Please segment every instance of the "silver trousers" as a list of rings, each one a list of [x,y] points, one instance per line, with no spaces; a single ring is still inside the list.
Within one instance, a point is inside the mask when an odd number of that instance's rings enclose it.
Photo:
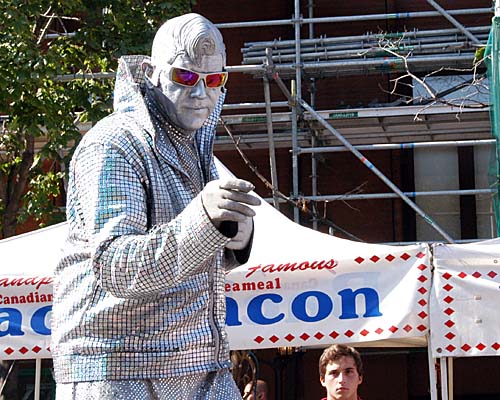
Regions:
[[[56,400],[188,400],[243,400],[229,370],[224,369],[215,372],[168,378],[145,380],[117,380],[56,384]]]

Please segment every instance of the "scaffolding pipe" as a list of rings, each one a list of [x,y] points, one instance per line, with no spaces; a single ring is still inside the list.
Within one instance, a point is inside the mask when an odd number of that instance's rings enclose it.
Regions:
[[[261,63],[260,65],[244,65],[226,66],[224,69],[230,73],[247,72],[262,72],[264,71],[264,67]]]
[[[266,108],[266,116],[268,137],[269,149],[269,159],[270,165],[271,181],[273,189],[273,204],[275,208],[279,210],[279,205],[278,198],[275,192],[274,188],[278,188],[278,180],[277,171],[274,139],[273,135],[272,114],[270,103],[270,87],[268,78],[265,76],[263,77],[264,83],[264,91],[266,102],[269,101],[269,104]]]
[[[331,23],[359,21],[378,20],[408,19],[413,18],[438,17],[443,15],[439,12],[429,11],[425,11],[421,12],[410,12],[396,13],[380,14],[368,15],[352,16],[330,17],[322,17],[302,20],[303,23],[308,23],[312,21],[316,23]],[[493,8],[477,8],[475,9],[456,9],[446,11],[451,15],[469,15],[485,13],[493,13]]]
[[[387,38],[392,39],[398,39],[402,38],[412,40],[424,40],[424,38],[430,39],[440,37],[456,37],[460,30],[453,28],[447,29],[425,30],[416,30],[399,32],[382,34],[377,34],[369,33],[362,35],[312,38],[301,40],[301,46],[313,46],[319,43],[330,44],[337,44],[353,42],[359,42],[360,40],[371,41],[379,41]],[[291,47],[295,45],[295,40],[288,40],[277,39],[270,41],[249,42],[243,43],[247,48],[242,48],[242,53],[246,53],[251,51],[262,50],[268,47],[275,49],[283,47]],[[489,26],[478,26],[469,28],[470,31],[478,33],[488,33],[491,27]]]
[[[296,41],[295,50],[295,54],[296,90],[296,95],[297,99],[302,99],[302,70],[301,47],[301,25],[299,21],[301,17],[300,12],[300,0],[295,0],[295,9],[294,13],[295,19],[295,43]],[[298,108],[298,103],[294,105]]]
[[[322,70],[335,67],[340,67],[352,70],[352,67],[360,66],[367,67],[375,67],[379,65],[383,65],[390,66],[394,64],[404,64],[400,58],[395,57],[393,58],[386,58],[379,60],[352,60],[340,62],[321,62],[305,63],[300,66],[305,72],[314,69],[320,69]],[[438,62],[442,63],[447,62],[469,62],[473,56],[473,52],[469,55],[457,55],[442,57],[423,57],[417,56],[407,58],[408,65],[426,63],[434,65]],[[102,73],[80,74],[75,74],[59,75],[54,78],[55,81],[62,82],[68,82],[80,79],[97,79],[102,80],[115,78],[115,72],[100,72]],[[237,66],[227,66],[225,69],[230,73],[246,72],[249,73],[257,73],[261,74],[265,73],[265,67],[262,65],[239,65]],[[296,71],[295,63],[279,64],[275,65],[275,69],[279,71]]]
[[[401,197],[401,196],[395,193],[373,193],[369,194],[353,194],[331,195],[303,196],[303,199],[310,201],[345,201],[364,200],[389,199]],[[496,189],[490,188],[485,189],[471,189],[432,191],[412,192],[402,192],[402,194],[409,198],[432,196],[464,195],[488,195],[496,193]]]
[[[311,154],[311,191],[313,196],[317,196],[318,195],[317,184],[318,180],[317,173],[317,158],[315,154]],[[313,221],[313,230],[317,230],[318,226],[317,221],[315,218]],[[316,143],[316,139],[315,135],[312,135],[311,140],[313,147]],[[316,215],[317,213],[316,206],[314,203],[313,207],[313,211]],[[300,152],[296,153],[300,155]]]
[[[316,119],[350,150],[363,164],[373,172],[393,191],[427,222],[431,226],[445,238],[450,243],[454,243],[453,239],[434,221],[420,208],[412,201],[393,183],[374,165],[367,159],[356,149],[318,113],[313,109],[304,100],[299,99],[301,106],[317,118]]]
[[[315,154],[311,154],[311,191],[313,196],[318,195],[317,184],[317,158]],[[310,78],[310,102],[312,107],[315,108],[315,101],[316,85],[315,78]],[[313,19],[314,11],[314,5],[313,0],[308,0],[308,17]],[[314,39],[314,24],[310,22],[309,27],[309,39]],[[312,228],[317,231],[318,228],[318,222],[316,218],[314,218],[312,224]],[[316,136],[312,134],[311,141],[312,146],[316,146]],[[317,215],[316,203],[312,206],[314,215]],[[297,151],[301,150],[297,147]]]
[[[224,104],[223,106],[223,110],[227,110],[248,109],[257,109],[264,108],[264,110],[267,106],[266,102],[263,103],[242,103]],[[283,101],[281,102],[271,102],[270,101],[269,106],[274,107],[289,107],[289,103],[287,101]]]
[[[303,68],[305,70],[318,69],[325,69],[333,67],[338,67],[351,68],[355,66],[375,67],[381,65],[404,64],[402,58],[394,57],[391,58],[387,57],[379,60],[350,60],[339,62],[322,62],[304,63]],[[420,56],[410,57],[406,60],[409,65],[427,63],[430,65],[441,65],[448,62],[469,61],[474,54],[472,53],[468,55],[430,56]],[[281,71],[291,70],[295,69],[294,64],[276,64],[275,66],[276,70]]]
[[[392,150],[397,149],[401,150],[406,149],[427,148],[438,147],[461,147],[470,146],[489,145],[497,143],[495,139],[484,139],[482,140],[445,141],[435,142],[420,142],[392,144],[376,144],[352,146],[358,150]],[[326,147],[319,147],[299,148],[298,150],[299,154],[304,154],[345,152],[350,151],[343,146],[332,146]]]
[[[378,47],[372,47],[368,48],[361,48],[341,50],[318,49],[314,52],[302,52],[301,55],[303,60],[312,59],[325,59],[348,59],[365,58],[388,57],[389,53],[384,48]],[[418,45],[405,45],[386,48],[402,55],[407,55],[411,53],[413,57],[419,54],[431,55],[430,54],[456,53],[460,51],[470,51],[472,56],[474,50],[470,46],[468,42],[449,42],[445,43],[441,43]],[[279,62],[292,61],[295,57],[293,54],[275,54],[272,61]],[[243,62],[255,63],[262,62],[265,58],[265,54],[256,56],[246,57]]]
[[[313,19],[314,8],[314,4],[312,0],[308,0],[308,15],[309,19]],[[309,38],[313,38],[314,36],[314,24],[313,22],[309,22]]]
[[[385,58],[365,60],[350,60],[339,62],[333,62],[329,61],[321,62],[308,62],[302,64],[302,69],[306,72],[313,70],[318,70],[325,76],[325,70],[329,69],[334,70],[337,75],[342,72],[352,74],[357,71],[356,67],[361,67],[379,73],[386,70],[389,71],[403,68],[404,63],[402,58],[394,57],[385,57]],[[445,63],[463,63],[469,65],[475,55],[472,52],[466,55],[451,55],[442,57],[440,56],[420,56],[408,57],[406,61],[411,66],[418,66],[423,64],[431,66],[442,65]],[[242,65],[240,66],[230,66],[225,68],[229,72],[247,72],[257,74],[265,73],[265,68],[261,65]],[[276,64],[274,68],[280,72],[293,72],[296,68],[292,62],[287,64]],[[380,67],[380,70],[375,67]]]
[[[399,64],[403,64],[401,59],[396,57],[392,58],[386,58],[382,60],[354,60],[339,62],[323,62],[305,63],[300,66],[304,71],[308,71],[312,69],[325,69],[335,67],[341,67],[351,69],[355,66],[359,66],[374,67],[382,64],[389,66],[395,63]],[[457,55],[442,57],[422,57],[418,56],[407,58],[408,65],[426,63],[434,65],[438,62],[442,63],[451,62],[469,62],[473,56],[473,52],[469,55]],[[115,79],[115,72],[102,72],[100,73],[78,74],[57,75],[53,80],[63,82],[68,82],[80,79]],[[265,73],[265,67],[262,65],[238,65],[236,66],[227,66],[225,69],[230,73],[246,72],[249,73]],[[279,64],[275,65],[275,69],[279,71],[296,71],[296,66],[292,63],[287,64]]]
[[[367,52],[383,52],[385,47],[383,47],[377,42],[361,42],[359,43],[333,44],[322,46],[308,46],[302,47],[302,56],[306,55],[310,57],[315,54],[318,57],[347,55],[352,57],[352,55],[366,55]],[[395,51],[426,51],[436,49],[440,49],[444,52],[457,49],[472,49],[470,42],[464,40],[459,42],[456,38],[448,37],[442,37],[443,41],[436,42],[428,40],[406,40],[399,41],[388,49]],[[247,52],[244,56],[243,62],[250,63],[254,61],[259,61],[265,57],[265,49],[260,49],[252,52]],[[273,57],[279,59],[285,58],[293,54],[294,48],[284,48],[276,49],[273,45],[266,48],[272,48],[274,52]],[[489,33],[485,33],[478,36],[486,42]]]
[[[298,118],[299,110],[298,101],[300,101],[302,97],[301,87],[302,83],[301,56],[301,46],[300,48],[301,35],[300,31],[301,27],[300,0],[294,0],[294,20],[295,52],[295,63],[293,67],[295,71],[295,85],[292,80],[292,85],[294,85],[294,90],[292,90],[292,100],[291,104],[292,110],[292,191],[292,198],[297,199],[299,195],[298,155],[297,153],[298,145]],[[298,208],[295,206],[293,213],[295,222],[300,224],[300,214]]]
[[[454,18],[450,15],[448,11],[441,7],[436,1],[432,0],[427,0],[428,3],[432,6],[451,23],[458,29],[468,37],[472,42],[476,44],[480,44],[480,41],[470,32],[461,24]]]
[[[298,180],[298,155],[296,151],[298,147],[298,143],[297,108],[296,104],[291,103],[291,107],[292,129],[292,195],[293,199],[297,199],[299,195]],[[294,222],[300,223],[300,216],[298,208],[294,206],[293,212],[294,218]],[[294,83],[296,81],[292,81],[292,96],[296,99],[296,89]]]
[[[73,74],[57,75],[54,79],[54,81],[63,82],[69,82],[74,80],[97,79],[101,80],[110,79],[114,79],[117,73],[113,72],[97,72],[95,73],[89,73],[87,74],[83,73]],[[226,66],[225,70],[229,72],[256,72],[254,71],[262,72],[265,68],[261,65],[251,65],[241,66]]]
[[[60,37],[68,37],[70,38],[76,36],[76,32],[62,32],[60,33],[52,33],[46,34],[44,35],[44,39],[56,39]]]
[[[425,11],[423,12],[410,12],[383,14],[376,14],[356,16],[322,17],[298,19],[297,21],[294,19],[257,21],[226,23],[221,23],[215,24],[219,29],[240,28],[254,28],[267,26],[290,25],[296,22],[306,24],[311,23],[333,23],[359,21],[395,19],[426,18],[443,16],[438,11]],[[473,9],[457,9],[447,11],[451,15],[461,15],[484,14],[493,12],[493,8],[477,8]]]
[[[465,37],[455,35],[451,36],[414,38],[404,37],[398,39],[366,40],[361,37],[355,41],[344,41],[337,43],[326,43],[320,40],[314,44],[306,44],[301,46],[302,54],[307,54],[323,52],[330,52],[334,54],[342,51],[351,53],[356,51],[361,52],[373,49],[383,49],[381,43],[387,44],[393,43],[391,49],[429,49],[442,47],[445,52],[448,47],[456,47],[458,46],[472,48],[470,41]],[[265,48],[272,48],[274,52],[274,56],[281,57],[294,53],[294,46],[276,46],[271,44],[263,48],[251,48],[243,52],[243,62],[249,62],[254,58],[265,57]],[[490,32],[485,31],[476,36],[486,42]]]
[[[263,76],[264,90],[264,94],[266,105],[266,117],[268,137],[269,149],[269,159],[270,165],[271,181],[273,189],[272,193],[273,195],[273,204],[275,208],[279,210],[279,204],[278,197],[275,189],[279,188],[278,183],[277,168],[276,163],[275,146],[273,132],[271,101],[270,86],[268,77],[265,75]],[[269,50],[268,55],[270,59],[270,48]]]

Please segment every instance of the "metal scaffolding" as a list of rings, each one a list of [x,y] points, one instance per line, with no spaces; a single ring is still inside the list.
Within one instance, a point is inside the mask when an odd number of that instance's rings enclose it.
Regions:
[[[307,77],[320,77],[377,73],[387,70],[398,71],[404,70],[404,66],[400,59],[387,60],[389,50],[405,56],[411,55],[410,61],[414,71],[427,71],[436,66],[437,61],[441,66],[460,68],[470,67],[470,62],[473,58],[477,45],[458,29],[444,29],[442,30],[413,30],[409,32],[405,32],[382,34],[373,34],[369,33],[359,36],[333,37],[323,37],[315,39],[306,39],[301,41],[301,57]],[[248,65],[263,63],[266,59],[266,50],[272,49],[272,61],[282,75],[286,75],[287,69],[289,75],[295,61],[295,46],[294,41],[287,41],[277,40],[270,42],[257,42],[245,43],[246,48],[242,49],[243,57],[243,64]],[[478,40],[487,42],[490,26],[471,27]]]
[[[490,130],[484,123],[487,119],[487,110],[466,113],[465,121],[477,112],[481,114],[482,122],[464,123],[466,140],[453,140],[442,131],[442,141],[436,141],[434,135],[429,139],[426,135],[416,139],[418,134],[429,131],[428,126],[434,123],[437,115],[428,109],[424,109],[426,130],[414,129],[413,135],[400,135],[395,139],[380,133],[366,143],[361,133],[356,138],[363,146],[351,145],[348,134],[344,135],[331,125],[341,121],[343,115],[352,124],[349,113],[363,114],[363,110],[317,111],[314,106],[315,99],[312,95],[309,103],[304,100],[301,91],[302,79],[308,79],[312,85],[318,85],[318,79],[330,76],[341,76],[404,71],[408,66],[414,71],[432,71],[437,65],[452,68],[463,68],[472,64],[478,46],[486,43],[490,26],[464,27],[455,17],[466,15],[493,14],[493,8],[481,8],[457,10],[446,10],[433,0],[426,0],[436,11],[314,18],[312,1],[308,1],[308,19],[300,15],[300,0],[294,0],[294,14],[291,19],[217,24],[220,29],[289,25],[294,28],[294,40],[273,39],[262,42],[249,42],[244,44],[242,65],[228,67],[229,72],[244,72],[263,79],[266,103],[227,105],[225,109],[265,108],[266,114],[223,115],[225,123],[239,131],[241,144],[268,143],[273,184],[277,186],[275,152],[277,145],[291,145],[292,169],[292,199],[321,200],[384,198],[399,197],[438,232],[449,243],[456,241],[410,199],[419,196],[490,194],[495,191],[490,188],[471,190],[451,190],[436,192],[404,193],[377,169],[360,151],[417,147],[491,145],[483,133]],[[388,186],[393,193],[354,195],[339,195],[317,196],[317,163],[315,154],[322,152],[332,152],[350,151]],[[328,37],[314,38],[314,24],[378,20],[423,18],[445,17],[451,28],[378,34],[369,32],[358,36]],[[299,154],[311,153],[312,185],[312,196],[300,197],[298,161]],[[408,114],[400,108],[382,107],[366,111],[376,115],[379,126],[383,124],[382,120]],[[316,131],[320,130],[325,138],[329,132],[332,137],[326,140],[326,146],[316,147],[316,135],[299,126],[299,118],[310,121]],[[273,78],[287,98],[288,102],[272,102],[269,93],[269,82]],[[286,104],[291,108],[289,112],[272,112],[273,108],[282,107]],[[308,38],[301,38],[301,28],[304,24],[309,27]],[[448,107],[445,114],[457,113],[463,111]],[[294,220],[299,223],[299,209],[294,209]],[[282,79],[291,79],[290,88],[285,85]],[[224,146],[224,139],[219,138],[216,144]],[[255,134],[265,126],[266,134]],[[410,107],[413,113],[419,112]],[[327,144],[342,145],[336,147]]]
[[[294,14],[291,20],[258,21],[241,23],[219,24],[219,28],[256,27],[278,25],[293,25],[295,40],[278,40],[244,43],[242,64],[229,70],[246,72],[263,79],[266,115],[224,116],[226,123],[255,126],[265,122],[267,133],[273,187],[277,187],[275,151],[277,143],[281,140],[286,140],[291,130],[292,180],[292,199],[299,200],[299,184],[298,157],[302,154],[311,154],[312,195],[303,199],[315,201],[328,201],[352,199],[400,198],[428,223],[449,243],[455,243],[454,239],[411,199],[418,196],[465,195],[492,195],[498,190],[492,187],[470,190],[448,190],[406,193],[401,190],[360,152],[364,150],[410,149],[439,147],[492,146],[495,140],[477,133],[477,128],[466,124],[468,140],[453,140],[449,137],[436,141],[433,134],[430,141],[423,140],[415,141],[415,135],[409,139],[399,136],[397,142],[371,143],[362,142],[356,147],[338,130],[334,128],[332,121],[338,122],[335,116],[343,112],[315,111],[314,89],[309,102],[304,101],[301,93],[302,79],[308,79],[313,87],[318,84],[316,79],[328,76],[341,76],[403,71],[410,66],[413,71],[432,71],[437,65],[454,68],[464,68],[474,61],[477,48],[487,42],[489,26],[465,27],[454,16],[493,13],[493,9],[444,10],[435,0],[426,0],[436,11],[431,12],[363,15],[346,17],[314,18],[312,0],[308,0],[308,19],[300,16],[300,0],[294,0]],[[377,175],[394,193],[317,196],[317,164],[316,153],[349,151],[364,165]],[[314,23],[322,23],[428,17],[442,16],[454,27],[449,29],[415,31],[392,34],[378,34],[368,33],[359,36],[327,37],[314,38]],[[315,122],[337,139],[337,146],[317,146],[316,135],[299,129],[298,117]],[[452,359],[441,358],[440,363],[441,399],[453,400]],[[283,106],[272,102],[269,92],[269,81],[272,77],[287,97],[290,113],[272,113],[272,107]],[[428,352],[431,400],[438,399],[438,379],[435,368],[435,361]],[[382,127],[384,118],[397,118],[404,114],[393,109],[381,108],[374,113]],[[307,23],[309,28],[309,38],[301,38],[301,27]],[[292,78],[290,91],[283,82],[282,78]],[[349,113],[358,116],[359,111],[345,110],[344,117],[349,118]],[[424,124],[428,125],[432,117],[431,113],[425,115]],[[294,220],[300,223],[298,209],[294,208]],[[276,124],[282,128],[278,135],[274,130]],[[277,198],[273,196],[274,205],[278,206]],[[495,10],[497,14],[499,6],[497,1]]]
[[[277,189],[279,185],[276,167],[276,147],[290,146],[292,161],[292,200],[347,199],[346,195],[317,196],[317,153],[338,152],[338,145],[351,152],[382,179],[395,194],[364,195],[364,198],[384,198],[400,197],[449,242],[455,241],[411,200],[409,195],[403,192],[379,171],[360,151],[389,149],[388,145],[395,143],[406,143],[414,148],[419,147],[417,143],[431,141],[438,145],[458,141],[448,132],[460,129],[467,145],[474,146],[478,140],[488,139],[484,133],[489,131],[487,110],[468,110],[451,107],[417,108],[412,106],[338,110],[315,110],[314,89],[308,103],[302,97],[302,79],[307,79],[311,86],[316,86],[320,78],[371,74],[400,72],[409,67],[415,72],[430,71],[438,65],[451,68],[471,67],[478,46],[487,42],[489,26],[464,27],[455,17],[474,15],[493,14],[494,8],[481,8],[446,10],[433,0],[426,0],[436,11],[431,11],[327,17],[315,18],[313,0],[307,2],[308,17],[304,18],[300,12],[300,0],[294,0],[294,13],[291,19],[224,23],[215,24],[221,29],[293,26],[294,40],[272,39],[268,41],[244,43],[242,65],[227,66],[228,72],[243,72],[262,79],[264,90],[264,103],[225,104],[223,111],[266,109],[264,114],[222,115],[226,124],[236,130],[242,146],[263,147],[268,147],[272,185]],[[336,37],[314,37],[315,24],[426,18],[445,17],[451,28],[380,33],[367,32],[361,35]],[[311,196],[300,196],[299,183],[299,155],[311,153]],[[115,76],[111,73],[99,73],[90,75],[67,75],[57,78],[63,81],[75,79],[109,79]],[[288,101],[272,101],[269,88],[271,80],[276,82],[286,96]],[[229,145],[228,139],[218,135],[216,146],[223,148]],[[407,118],[416,114],[423,115],[423,120],[417,123]],[[301,38],[302,26],[309,26],[308,38]],[[455,190],[447,192],[459,195],[471,194],[470,191]],[[294,208],[294,220],[300,223],[299,210]],[[305,128],[299,125],[299,119],[307,121],[309,126]],[[476,193],[491,193],[491,188],[482,188]],[[289,112],[272,112],[288,106]],[[281,79],[290,79],[290,89]],[[278,207],[279,200],[273,195],[274,206]],[[323,146],[319,149],[316,143],[319,137]],[[462,114],[460,123],[456,117],[457,113]],[[313,227],[318,228],[314,220]]]

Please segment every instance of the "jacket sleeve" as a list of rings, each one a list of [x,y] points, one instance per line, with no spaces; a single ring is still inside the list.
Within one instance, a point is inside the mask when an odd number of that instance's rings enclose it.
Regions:
[[[229,240],[214,227],[205,212],[199,196],[195,197],[182,212],[166,223],[148,228],[148,197],[136,164],[137,158],[127,150],[111,144],[91,143],[82,149],[74,161],[72,170],[75,200],[78,202],[89,243],[94,273],[101,287],[117,297],[141,297],[172,289],[186,278],[194,274],[208,270],[215,261],[217,253],[222,250]]]

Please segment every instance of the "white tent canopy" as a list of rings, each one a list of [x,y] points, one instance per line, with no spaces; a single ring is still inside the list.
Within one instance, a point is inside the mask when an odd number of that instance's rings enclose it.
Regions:
[[[264,201],[256,210],[254,244],[250,258],[246,264],[229,272],[226,278],[227,328],[231,349],[260,349],[285,346],[322,347],[338,342],[366,346],[429,346],[433,357],[500,355],[500,341],[497,323],[500,313],[496,303],[500,279],[500,252],[498,239],[472,245],[428,245],[424,243],[407,246],[391,246],[356,242],[333,237],[295,224]],[[67,223],[60,224],[0,241],[0,253],[3,266],[0,278],[0,357],[4,359],[50,358],[50,317],[52,301],[52,276],[67,234]],[[230,174],[223,166],[218,165],[221,175]],[[434,370],[432,358],[428,364]],[[431,331],[431,342],[426,340]]]

